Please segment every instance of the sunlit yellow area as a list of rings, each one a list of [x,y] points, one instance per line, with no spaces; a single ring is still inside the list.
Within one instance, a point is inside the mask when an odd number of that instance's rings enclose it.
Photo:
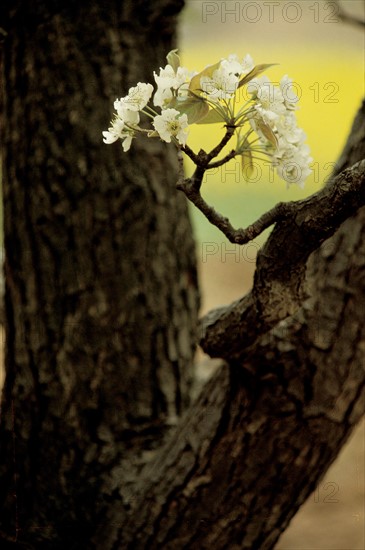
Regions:
[[[183,14],[180,36],[180,53],[183,65],[192,70],[200,71],[207,65],[214,63],[234,52],[242,59],[249,52],[256,64],[269,63],[279,63],[264,72],[272,81],[278,83],[283,75],[287,74],[293,79],[295,90],[300,99],[297,114],[298,123],[307,134],[307,142],[311,150],[313,173],[308,177],[303,190],[293,183],[288,189],[286,183],[275,175],[268,162],[264,163],[255,162],[255,169],[249,181],[242,176],[240,161],[235,159],[224,166],[206,174],[202,192],[207,201],[228,218],[236,227],[245,227],[277,202],[301,199],[318,190],[330,174],[347,138],[354,117],[364,95],[364,52],[362,31],[340,22],[337,18],[333,2],[212,2],[190,1]],[[217,144],[225,132],[221,124],[201,125],[194,124],[190,128],[188,144],[196,152],[201,148],[208,150]],[[198,241],[224,237],[192,207],[193,220]],[[346,5],[356,11],[362,3],[347,1]],[[189,176],[192,171],[193,164],[188,160],[185,167]],[[233,137],[232,146],[236,143]]]

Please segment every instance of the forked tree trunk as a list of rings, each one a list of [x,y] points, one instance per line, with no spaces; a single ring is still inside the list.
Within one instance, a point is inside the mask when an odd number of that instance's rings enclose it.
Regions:
[[[279,221],[258,258],[253,292],[235,304],[208,315],[203,321],[201,343],[205,351],[226,361],[191,405],[174,431],[167,432],[187,406],[197,301],[193,247],[184,204],[172,189],[176,173],[174,152],[155,141],[135,142],[130,155],[122,155],[119,147],[103,146],[100,134],[110,115],[110,102],[138,80],[146,80],[172,45],[174,14],[180,6],[178,1],[139,2],[41,3],[4,1],[0,8],[7,34],[3,47],[2,82],[2,122],[6,260],[7,374],[1,421],[0,490],[2,511],[0,541],[3,545],[41,549],[151,550],[156,549],[272,550],[280,534],[336,456],[364,410],[365,214],[363,207],[308,259],[309,254],[328,236],[327,225],[307,228],[312,216],[304,200],[296,217]],[[341,170],[365,157],[365,108],[363,104],[340,164]],[[338,178],[337,195],[352,181],[358,185],[364,205],[364,164],[359,165]]]
[[[335,458],[364,412],[365,367],[364,354],[365,329],[363,307],[365,300],[365,210],[363,206],[356,214],[345,221],[332,238],[327,240],[302,266],[308,270],[299,290],[299,276],[289,289],[287,273],[278,273],[277,264],[286,262],[289,271],[299,255],[306,256],[306,248],[318,229],[314,227],[312,234],[306,233],[307,215],[299,213],[294,220],[285,220],[277,224],[258,257],[253,293],[227,307],[210,313],[202,323],[202,346],[213,355],[224,357],[226,362],[211,379],[184,418],[178,430],[146,468],[137,484],[130,516],[118,523],[121,514],[116,509],[110,525],[115,525],[110,549],[201,549],[271,550],[300,506],[312,492]],[[365,101],[357,116],[347,146],[339,162],[341,170],[365,157]],[[361,204],[365,203],[365,160],[357,167],[344,173],[338,184],[338,193],[352,178],[361,181]],[[253,330],[252,319],[256,315],[257,332]],[[284,308],[292,310],[283,315]],[[291,239],[283,239],[289,232]],[[101,541],[102,529],[97,540]]]
[[[156,140],[137,140],[128,154],[123,153],[120,144],[104,146],[101,132],[109,126],[114,98],[124,95],[135,82],[151,80],[153,70],[166,63],[165,54],[175,46],[175,18],[183,3],[175,0],[161,0],[153,3],[129,1],[58,2],[2,1],[0,26],[8,33],[2,45],[1,94],[1,130],[5,219],[6,277],[6,379],[1,412],[0,503],[2,536],[41,548],[85,548],[96,524],[103,521],[104,510],[121,491],[128,496],[129,486],[170,427],[188,405],[198,301],[194,247],[184,199],[175,189],[177,167],[174,149]]]

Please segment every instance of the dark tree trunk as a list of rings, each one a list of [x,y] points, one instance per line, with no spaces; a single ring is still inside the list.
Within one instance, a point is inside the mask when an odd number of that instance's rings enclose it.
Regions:
[[[1,26],[7,34],[2,45],[1,92],[3,176],[5,217],[6,279],[6,379],[2,405],[0,474],[1,528],[4,537],[29,542],[37,548],[77,548],[86,547],[96,525],[103,521],[105,510],[116,497],[128,503],[129,485],[188,404],[198,302],[194,247],[184,199],[175,189],[177,165],[174,149],[156,140],[135,141],[129,154],[123,154],[120,145],[104,146],[101,133],[109,125],[113,102],[138,81],[150,81],[153,69],[165,63],[165,54],[175,46],[175,18],[182,5],[180,0],[161,0],[153,3],[128,1],[52,2],[34,0],[27,2],[1,2]]]
[[[1,97],[6,263],[6,379],[1,412],[0,496],[1,502],[0,544],[9,548],[134,550],[171,549],[272,549],[285,527],[339,452],[364,410],[364,390],[365,212],[350,201],[346,220],[330,240],[322,241],[335,231],[330,222],[315,226],[319,207],[311,209],[311,199],[302,202],[295,218],[279,220],[259,256],[253,291],[237,303],[209,314],[201,323],[201,345],[210,355],[226,360],[188,409],[197,302],[194,250],[184,202],[175,192],[176,167],[174,151],[155,140],[135,142],[129,155],[122,154],[119,146],[103,146],[100,132],[106,128],[112,101],[139,80],[146,81],[173,45],[175,16],[181,6],[177,0],[108,2],[3,1],[0,7],[0,26],[5,37],[2,49]],[[363,105],[340,163],[341,171],[365,157],[365,121]],[[341,174],[330,187],[337,196],[354,182],[358,186],[363,206],[365,161]],[[186,411],[175,430],[170,429]]]
[[[202,344],[212,355],[223,356],[227,360],[211,379],[184,418],[178,430],[152,463],[147,466],[137,486],[132,511],[115,532],[113,549],[204,549],[271,550],[300,506],[311,493],[335,458],[365,410],[364,323],[363,305],[365,301],[365,207],[352,217],[301,266],[306,277],[301,290],[299,274],[292,288],[287,285],[286,273],[278,278],[277,263],[286,261],[288,270],[297,264],[298,248],[304,254],[308,240],[302,215],[303,230],[292,231],[292,238],[279,247],[291,226],[288,221],[277,225],[258,258],[254,287],[251,294],[228,307],[210,313],[202,323]],[[365,102],[358,114],[341,162],[341,169],[365,157]],[[355,173],[361,179],[364,190],[365,160],[358,168],[345,173],[338,189]],[[255,313],[257,330],[252,330],[252,318]],[[277,299],[280,291],[285,293],[282,301]],[[365,198],[362,190],[361,204]]]

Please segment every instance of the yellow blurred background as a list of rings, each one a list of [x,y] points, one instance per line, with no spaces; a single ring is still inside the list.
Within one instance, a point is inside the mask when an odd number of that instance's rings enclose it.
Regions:
[[[251,183],[244,181],[240,173],[240,165],[233,160],[219,171],[207,176],[202,188],[203,197],[237,227],[245,227],[277,202],[301,199],[318,190],[329,175],[343,147],[364,94],[364,32],[359,28],[340,22],[335,2],[315,1],[204,2],[200,0],[188,0],[181,19],[179,42],[182,64],[191,70],[199,71],[234,52],[242,59],[248,52],[256,63],[280,63],[264,73],[275,83],[286,73],[294,80],[299,98],[298,124],[305,130],[313,159],[313,173],[307,180],[303,190],[294,185],[287,189],[286,183],[278,178],[270,182],[268,168],[264,166]],[[315,491],[298,513],[277,545],[276,550],[365,550],[364,521],[364,450],[365,430],[363,421],[357,428],[337,459]],[[265,236],[244,247],[235,247],[192,206],[191,211],[197,242],[197,252],[203,298],[202,313],[240,297],[250,288],[255,265],[255,256]],[[196,152],[201,148],[208,150],[218,142],[224,131],[219,125],[192,125],[188,143]],[[363,0],[341,2],[346,12],[365,18]],[[186,162],[187,174],[192,170],[191,162]]]
[[[277,178],[270,183],[268,169],[264,165],[256,181],[245,182],[235,161],[208,177],[202,191],[207,200],[231,220],[235,226],[245,227],[277,202],[303,198],[321,187],[343,147],[356,112],[364,95],[364,39],[362,30],[340,22],[337,15],[335,2],[304,0],[297,2],[276,1],[238,2],[207,2],[199,0],[187,0],[180,22],[179,41],[182,64],[190,69],[199,71],[231,53],[236,53],[242,59],[248,52],[257,64],[274,62],[280,64],[268,70],[266,74],[276,82],[286,73],[294,80],[300,100],[297,115],[300,124],[307,134],[313,160],[313,172],[302,190],[293,185],[287,190],[286,183]],[[297,515],[277,545],[276,550],[364,550],[364,423],[363,421],[313,494]],[[243,248],[233,247],[196,209],[190,208],[197,240],[197,251],[203,298],[202,312],[238,298],[247,291],[251,284],[257,250],[262,242],[262,238]],[[201,126],[193,125],[188,143],[196,151],[202,148],[208,149],[216,144],[223,133],[218,125]],[[347,0],[341,3],[349,13],[364,17],[364,0]],[[3,362],[3,331],[0,326],[0,366]],[[191,165],[187,164],[187,171],[191,170]]]
[[[180,25],[180,53],[183,66],[199,71],[233,52],[241,58],[248,52],[257,64],[266,63],[279,63],[265,72],[273,82],[278,82],[284,74],[288,74],[293,80],[300,99],[297,114],[299,125],[305,130],[313,159],[313,174],[307,179],[304,191],[293,185],[287,190],[286,183],[277,178],[270,184],[268,167],[262,166],[262,174],[255,174],[254,182],[245,182],[236,168],[237,161],[233,160],[219,172],[208,176],[204,191],[205,196],[217,205],[236,224],[242,226],[248,224],[269,207],[279,201],[300,199],[318,189],[329,174],[345,142],[355,113],[364,95],[364,45],[362,31],[338,21],[334,9],[335,3],[322,1],[280,2],[210,2],[188,0]],[[218,125],[191,125],[189,144],[194,150],[215,146],[224,130]],[[199,214],[193,212],[198,239],[209,238],[218,234]],[[362,1],[345,1],[346,10],[361,14]],[[192,166],[187,162],[188,171]]]

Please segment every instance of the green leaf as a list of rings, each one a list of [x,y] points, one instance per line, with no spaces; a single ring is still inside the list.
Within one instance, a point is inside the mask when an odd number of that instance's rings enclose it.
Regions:
[[[252,152],[250,149],[246,149],[241,155],[241,168],[243,176],[247,179],[252,175],[253,169],[253,163]]]
[[[185,99],[173,98],[169,104],[169,108],[174,108],[182,114],[186,114],[188,118],[188,123],[191,124],[195,123],[206,116],[209,111],[209,106],[203,99],[194,97],[189,97]]]
[[[190,82],[189,89],[192,92],[196,94],[201,94],[201,85],[200,80],[202,76],[206,76],[210,78],[211,78],[215,70],[219,68],[221,61],[207,67],[202,71],[193,77]]]
[[[178,55],[177,54],[178,50],[176,48],[168,53],[166,57],[168,64],[172,66],[172,67],[176,74],[178,68],[180,67],[180,59]]]
[[[270,126],[267,124],[261,119],[255,119],[255,122],[258,128],[270,143],[276,148],[278,144],[277,138]]]
[[[256,66],[246,75],[243,78],[239,83],[238,88],[239,88],[246,84],[254,78],[260,74],[268,68],[273,67],[271,66],[279,65],[276,63],[272,63],[274,64],[260,64]]]
[[[210,109],[206,116],[195,123],[200,124],[210,124],[226,122],[222,116],[219,112],[214,109]]]

